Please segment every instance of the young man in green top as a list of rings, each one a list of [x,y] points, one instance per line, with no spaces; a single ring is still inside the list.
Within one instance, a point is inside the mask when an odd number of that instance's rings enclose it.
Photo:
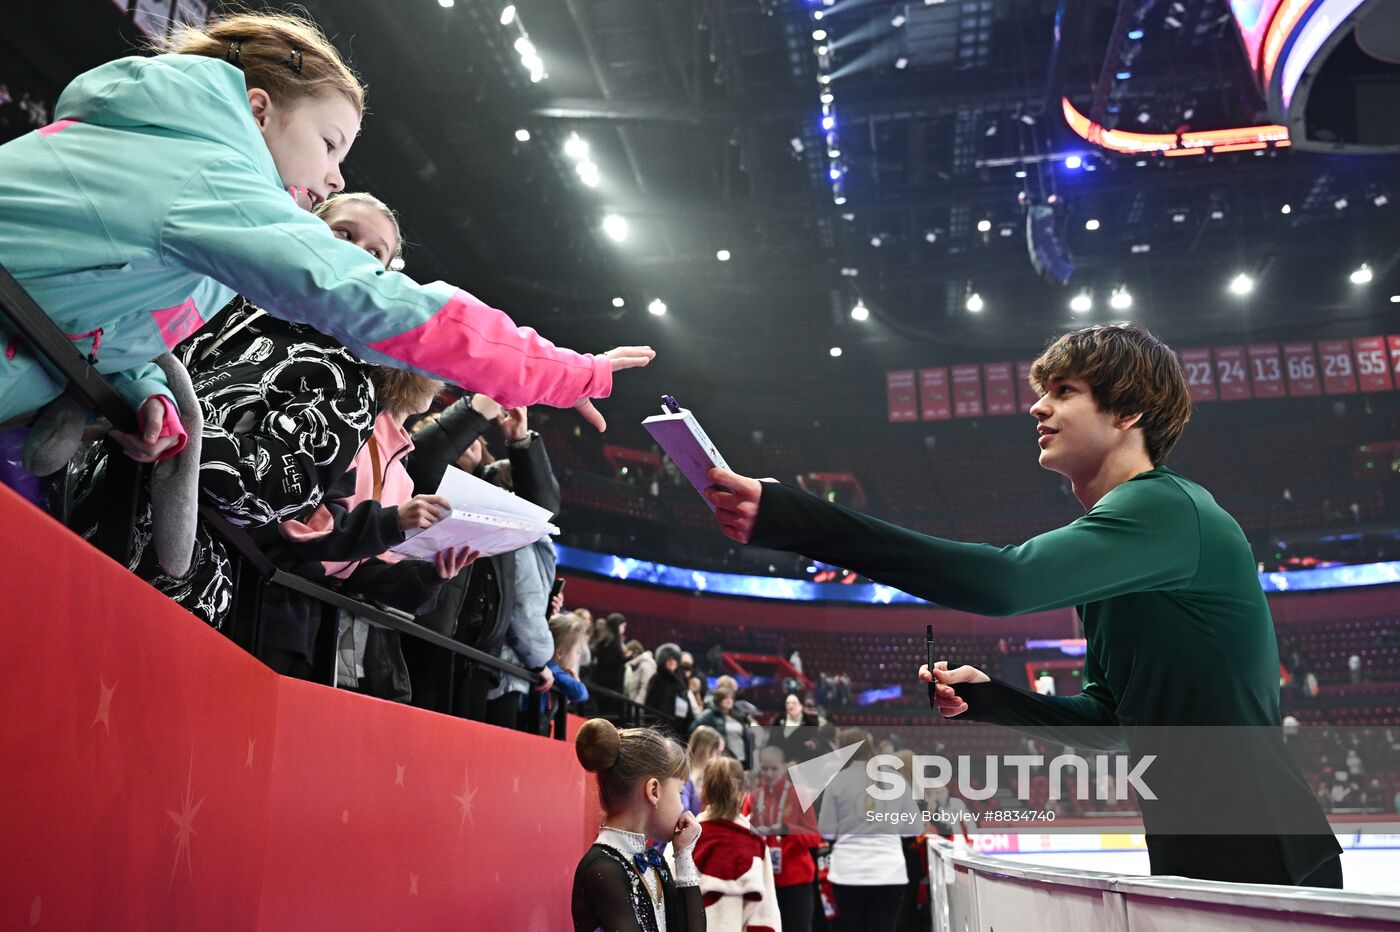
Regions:
[[[1249,726],[1227,731],[1248,734],[1248,751],[1209,736],[1228,732],[1193,729],[1194,759],[1163,765],[1170,778],[1159,792],[1175,793],[1175,808],[1143,803],[1152,872],[1217,880],[1341,887],[1340,849],[1319,806],[1277,736],[1281,729],[1276,636],[1250,548],[1239,526],[1202,487],[1163,466],[1191,414],[1185,377],[1175,353],[1141,327],[1096,326],[1066,334],[1050,345],[1032,367],[1040,465],[1067,477],[1087,513],[1068,525],[1009,548],[950,541],[906,530],[780,485],[712,469],[707,495],[727,536],[741,542],[794,551],[847,568],[950,608],[989,615],[1016,615],[1075,605],[1088,642],[1080,696],[1044,697],[993,679],[974,667],[920,669],[921,678],[935,683],[940,714],[1011,726],[1087,746],[1086,734],[1112,747],[1115,735],[1134,735],[1121,739],[1138,758],[1165,726]],[[1182,807],[1210,799],[1224,815],[1241,808],[1265,810],[1251,825],[1287,822],[1288,830],[1231,835],[1180,834]]]

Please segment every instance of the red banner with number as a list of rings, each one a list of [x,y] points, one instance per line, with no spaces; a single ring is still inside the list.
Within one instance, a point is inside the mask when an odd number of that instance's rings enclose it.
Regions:
[[[916,387],[914,370],[895,370],[887,372],[887,396],[888,418],[890,423],[910,422],[918,419]]]
[[[1226,346],[1214,348],[1215,371],[1219,396],[1222,400],[1236,400],[1251,398],[1249,376],[1245,364],[1245,349],[1241,346]]]
[[[948,372],[946,367],[919,369],[920,400],[923,421],[946,420],[952,417],[952,408]]]
[[[1005,415],[1017,413],[1017,400],[1013,383],[1012,363],[1005,363],[991,363],[983,365],[983,376],[986,392],[986,412],[990,415]]]
[[[1326,394],[1339,394],[1354,393],[1358,390],[1350,344],[1345,340],[1332,340],[1317,343],[1321,366],[1323,388]]]
[[[1389,353],[1390,366],[1394,384],[1400,387],[1400,335],[1392,335],[1387,338]]]
[[[1217,396],[1210,348],[1182,350],[1181,357],[1186,374],[1191,399],[1196,402],[1217,400]]]
[[[1283,347],[1285,370],[1289,395],[1294,397],[1315,396],[1321,394],[1321,386],[1313,344],[1309,342],[1285,343]]]
[[[1274,342],[1248,345],[1249,366],[1254,398],[1273,398],[1286,396],[1286,391],[1283,375],[1283,367],[1279,345]]]
[[[1387,346],[1385,337],[1355,338],[1352,342],[1359,387],[1362,392],[1373,392],[1390,391],[1393,387],[1387,355]]]
[[[1021,410],[1027,410],[1039,400],[1039,396],[1030,385],[1030,374],[1032,366],[1032,361],[1027,360],[1016,363],[1016,386]]]
[[[980,367],[976,365],[952,366],[952,381],[954,405],[954,413],[956,417],[980,417],[983,413],[981,374]]]

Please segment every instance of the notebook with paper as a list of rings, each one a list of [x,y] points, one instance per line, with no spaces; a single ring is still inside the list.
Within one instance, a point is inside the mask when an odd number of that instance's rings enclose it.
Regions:
[[[491,556],[512,551],[560,532],[551,522],[551,514],[545,509],[454,467],[448,466],[436,493],[452,502],[452,514],[431,527],[415,532],[403,543],[392,548],[392,552],[414,559],[431,560],[442,550],[468,548],[476,551],[482,556]]]

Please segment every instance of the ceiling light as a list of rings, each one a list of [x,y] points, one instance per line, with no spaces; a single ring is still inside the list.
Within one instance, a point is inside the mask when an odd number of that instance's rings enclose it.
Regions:
[[[833,149],[829,149],[827,154],[829,158],[834,159],[840,158],[841,154],[839,149]]]
[[[667,306],[663,301],[658,298],[651,301],[648,305],[648,309],[649,313],[655,316],[664,316],[667,312]]]
[[[1374,206],[1381,207],[1388,205],[1388,197],[1384,194],[1377,194],[1373,199]]]
[[[869,317],[869,311],[862,302],[858,302],[851,310],[850,315],[853,320],[865,322]]]
[[[840,179],[841,175],[841,171],[839,167],[833,165],[829,170],[829,176],[832,181],[836,181]]]
[[[1250,293],[1254,288],[1255,282],[1248,274],[1240,273],[1233,278],[1229,284],[1229,291],[1236,295],[1245,295]]]
[[[629,230],[628,222],[620,215],[609,214],[602,220],[602,229],[607,236],[617,242],[622,242],[627,238]]]
[[[521,36],[514,41],[513,47],[523,59],[537,56],[537,51],[532,42],[526,36]]]
[[[1109,303],[1114,310],[1125,310],[1131,307],[1133,300],[1131,295],[1125,287],[1119,287],[1112,292]]]
[[[828,90],[821,94],[819,99],[821,103],[829,105],[834,102],[834,95]]]
[[[1353,284],[1360,285],[1369,283],[1373,277],[1373,273],[1368,264],[1364,263],[1350,274],[1350,280]]]
[[[983,219],[978,222],[977,227],[978,232],[985,233],[991,231],[992,224],[989,219]]]
[[[508,26],[515,20],[517,11],[515,5],[508,5],[501,12],[499,21],[502,26]]]
[[[895,28],[901,28],[906,22],[906,18],[904,14],[899,14],[891,19],[891,26]]]
[[[1175,223],[1184,223],[1186,219],[1186,215],[1181,212],[1177,212],[1172,215],[1172,221]]]
[[[1224,211],[1217,209],[1211,211],[1210,218],[1216,221],[1223,220],[1224,216]]]
[[[966,308],[969,312],[976,313],[980,313],[984,307],[984,303],[979,293],[974,292],[966,299]]]
[[[725,249],[717,250],[716,259],[721,262],[726,262],[730,260],[731,254],[729,250]]]
[[[830,76],[826,74],[820,74],[817,79],[818,83],[824,85],[828,84],[830,80]]]
[[[1025,179],[1027,176],[1027,172],[1024,170],[1017,170],[1014,175],[1015,178],[1020,179]]]
[[[1075,313],[1084,313],[1092,310],[1092,299],[1087,292],[1081,292],[1072,299],[1069,306],[1071,311]]]
[[[1390,303],[1395,303],[1400,304],[1400,294],[1394,294],[1396,295],[1391,295],[1389,299]]]
[[[578,162],[576,169],[582,182],[587,186],[591,188],[597,187],[600,182],[600,177],[599,170],[596,164],[588,160]]]
[[[836,358],[841,357],[843,352],[841,347],[837,346],[830,347],[829,353],[831,357]]]
[[[1071,155],[1065,159],[1064,164],[1067,169],[1077,169],[1081,167],[1083,163],[1082,158],[1077,155]]]
[[[900,70],[907,68],[909,61],[906,57],[898,57],[894,63],[895,69]]]
[[[522,129],[524,128],[516,130],[515,137],[519,142],[527,142],[531,140],[531,135],[528,129]]]
[[[1137,41],[1142,39],[1144,35],[1144,31],[1141,28],[1130,30],[1127,34],[1127,38],[1133,41]]]
[[[625,305],[625,299],[619,296],[612,299],[612,303],[613,307],[618,308],[623,308]]]
[[[587,156],[589,149],[588,144],[575,133],[571,133],[564,145],[564,151],[567,156],[576,160],[581,160]]]
[[[925,235],[925,241],[929,243],[934,243],[937,239],[937,233],[933,231],[928,231]]]
[[[1291,205],[1286,203],[1281,206],[1281,213],[1286,215],[1291,213]]]
[[[1344,197],[1339,197],[1334,202],[1335,209],[1339,210],[1344,210],[1348,205],[1348,200]]]
[[[822,41],[826,39],[828,34],[825,29],[817,29],[812,32],[812,39],[816,41]]]
[[[871,237],[870,243],[872,247],[879,248],[882,244],[882,239],[879,235]]]
[[[1096,219],[1091,218],[1085,222],[1085,229],[1089,231],[1094,231],[1098,230],[1100,226],[1100,222]]]
[[[814,20],[820,21],[824,15],[823,11],[819,10],[813,12],[813,16]]]
[[[445,9],[452,8],[454,4],[454,0],[439,0],[440,6]]]
[[[842,195],[839,195],[834,198],[834,204],[839,206],[844,205],[847,201],[846,197]]]

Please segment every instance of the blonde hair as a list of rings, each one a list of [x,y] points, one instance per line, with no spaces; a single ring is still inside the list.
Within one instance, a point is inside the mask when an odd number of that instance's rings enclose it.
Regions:
[[[548,624],[554,642],[556,654],[565,656],[572,649],[575,643],[583,643],[586,637],[586,621],[571,613],[561,613],[550,617]]]
[[[312,212],[329,225],[331,222],[330,215],[340,207],[351,204],[361,204],[379,212],[391,222],[395,236],[395,245],[389,266],[394,271],[401,269],[404,244],[400,222],[397,213],[380,199],[366,192],[346,192],[333,195],[315,206]]]
[[[595,718],[588,721],[580,729],[575,741],[576,755],[585,769],[596,774],[603,808],[610,815],[622,810],[639,785],[649,779],[685,779],[689,771],[689,757],[685,748],[658,731],[642,728],[617,729],[609,720]]]
[[[203,26],[183,25],[176,28],[168,38],[154,43],[156,50],[170,53],[196,55],[224,60],[243,70],[247,89],[262,88],[277,104],[288,105],[304,97],[338,93],[350,101],[361,115],[365,108],[365,87],[317,25],[308,18],[285,13],[243,13],[214,17]]]
[[[720,753],[723,747],[723,740],[719,732],[710,726],[700,725],[691,733],[688,744],[688,751],[692,761],[707,760],[715,754]]]
[[[412,414],[423,410],[443,388],[444,382],[409,371],[383,366],[373,366],[370,370],[370,375],[381,410],[394,414]]]
[[[732,821],[739,815],[743,800],[745,775],[742,765],[735,758],[719,757],[709,762],[704,770],[700,787],[702,802],[713,818]]]

